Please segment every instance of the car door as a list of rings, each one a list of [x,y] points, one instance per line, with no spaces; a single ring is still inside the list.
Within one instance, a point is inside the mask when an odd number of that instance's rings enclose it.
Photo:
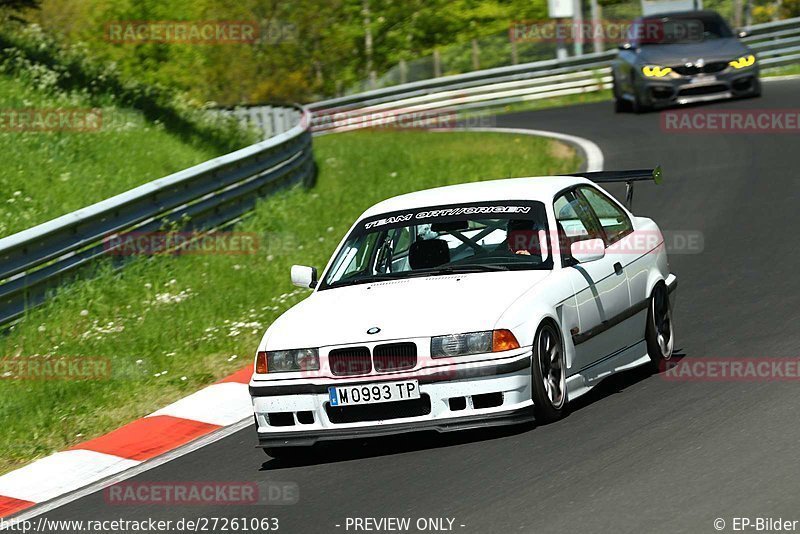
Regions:
[[[644,328],[648,296],[647,287],[649,274],[656,265],[657,255],[651,251],[662,238],[657,229],[652,231],[635,231],[630,215],[612,198],[603,191],[591,186],[581,186],[579,192],[590,206],[605,234],[607,245],[606,252],[608,256],[613,257],[623,266],[628,282],[631,302],[630,317],[621,324],[620,335],[626,339],[628,347],[644,339]]]
[[[601,361],[614,355],[626,347],[626,340],[620,337],[612,322],[627,311],[631,304],[627,279],[618,257],[612,254],[595,261],[579,264],[574,261],[569,252],[571,244],[578,241],[597,238],[605,239],[605,235],[585,198],[573,189],[558,196],[554,203],[554,212],[557,224],[561,249],[562,264],[566,269],[575,294],[579,323],[578,331],[570,331],[575,347],[575,355],[568,374],[585,371]]]

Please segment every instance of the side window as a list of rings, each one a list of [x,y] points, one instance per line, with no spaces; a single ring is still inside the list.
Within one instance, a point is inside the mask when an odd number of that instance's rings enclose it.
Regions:
[[[562,264],[571,265],[570,247],[572,243],[599,237],[599,232],[587,211],[587,205],[574,192],[570,191],[556,198],[554,205],[554,212],[557,224],[558,240],[561,248]]]
[[[614,203],[598,190],[590,187],[583,187],[579,190],[585,198],[603,228],[606,235],[608,245],[613,244],[632,232],[632,225],[630,220],[626,214]]]

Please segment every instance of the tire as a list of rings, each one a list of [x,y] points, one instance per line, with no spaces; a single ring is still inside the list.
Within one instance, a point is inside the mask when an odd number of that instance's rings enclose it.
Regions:
[[[263,449],[266,454],[274,459],[285,461],[298,461],[306,459],[310,457],[310,447],[294,447],[290,446],[288,447],[272,447]]]
[[[614,75],[612,82],[612,92],[614,99],[614,113],[622,113],[627,111],[627,103],[620,95],[618,88],[618,83]]]
[[[535,337],[531,366],[532,386],[532,398],[534,405],[534,411],[537,424],[546,424],[562,418],[566,414],[567,397],[563,342],[557,328],[551,322],[544,322],[539,328]]]
[[[641,114],[645,113],[649,111],[649,107],[648,107],[641,103],[638,94],[634,93],[634,97],[631,105],[631,109],[634,114]]]
[[[655,288],[649,302],[645,337],[646,341],[648,354],[651,360],[651,367],[657,373],[664,364],[672,358],[674,347],[674,332],[668,294],[666,288],[663,284],[659,284]]]
[[[640,97],[636,87],[635,81],[632,73],[630,83],[632,91],[632,100],[629,104],[630,106],[630,110],[635,114],[641,114],[649,111],[649,107],[641,103]]]

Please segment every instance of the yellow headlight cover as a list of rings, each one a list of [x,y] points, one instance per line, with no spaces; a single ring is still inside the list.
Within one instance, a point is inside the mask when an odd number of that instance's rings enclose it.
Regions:
[[[756,59],[754,55],[750,54],[750,55],[743,56],[735,60],[729,62],[729,65],[735,68],[735,69],[739,69],[751,66],[755,64]]]
[[[642,68],[643,74],[647,77],[655,77],[659,78],[664,77],[671,73],[672,69],[668,67],[663,67],[656,65],[647,65]]]

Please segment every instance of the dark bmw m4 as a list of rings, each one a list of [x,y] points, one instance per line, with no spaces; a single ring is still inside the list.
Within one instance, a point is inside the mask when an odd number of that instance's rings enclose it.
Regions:
[[[692,11],[647,16],[635,20],[631,27],[628,41],[620,46],[620,51],[612,66],[615,110],[639,112],[679,104],[687,104],[727,98],[760,96],[759,68],[754,52],[741,41],[719,14],[712,11]]]

